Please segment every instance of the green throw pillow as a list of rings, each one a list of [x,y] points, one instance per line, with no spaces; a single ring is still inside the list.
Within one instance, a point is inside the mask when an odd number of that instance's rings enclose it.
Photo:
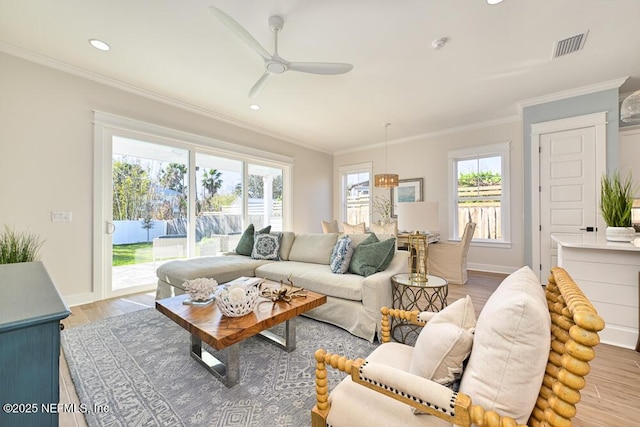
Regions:
[[[243,233],[240,239],[236,248],[236,253],[240,255],[251,256],[253,250],[254,244],[254,240],[255,228],[253,224],[250,224]],[[266,234],[270,233],[271,227],[270,225],[256,232],[259,234]]]
[[[395,253],[395,238],[391,238],[387,240],[370,243],[364,243],[370,238],[367,238],[356,248],[350,263],[349,272],[366,277],[380,271],[384,271],[389,265]],[[374,239],[378,240],[376,236],[372,234]]]

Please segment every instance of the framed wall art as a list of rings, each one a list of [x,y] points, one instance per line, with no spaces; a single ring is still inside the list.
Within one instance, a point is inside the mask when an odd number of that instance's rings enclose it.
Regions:
[[[394,188],[391,188],[391,192],[392,210],[391,215],[393,218],[397,218],[396,207],[399,203],[404,203],[423,202],[423,178],[415,178],[413,179],[400,179],[398,187]]]

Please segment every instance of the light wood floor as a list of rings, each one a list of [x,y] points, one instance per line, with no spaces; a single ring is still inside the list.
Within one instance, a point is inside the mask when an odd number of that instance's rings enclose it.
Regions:
[[[574,420],[574,427],[640,427],[640,352],[602,344],[596,347],[596,357],[591,364],[592,371],[587,378],[587,385],[582,391],[582,400],[578,405],[578,412]],[[72,315],[63,321],[64,326],[68,328],[154,306],[154,293],[148,293],[107,300],[71,308]],[[449,302],[469,294],[478,315],[487,299],[505,276],[503,275],[470,271],[467,285],[449,285]],[[61,403],[79,403],[64,357],[61,357]],[[60,414],[60,427],[86,426],[84,419],[80,414]]]

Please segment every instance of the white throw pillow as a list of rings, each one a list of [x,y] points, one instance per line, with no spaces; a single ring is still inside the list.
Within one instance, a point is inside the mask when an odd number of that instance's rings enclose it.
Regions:
[[[471,298],[468,294],[465,298],[460,298],[438,312],[434,314],[429,323],[451,323],[468,330],[475,327],[476,323],[476,319],[475,312]]]
[[[475,314],[471,298],[467,296],[457,300],[433,316],[423,328],[419,335],[415,345],[409,371],[412,373],[445,385],[449,385],[459,378],[462,372],[463,363],[471,351],[473,343],[473,332],[475,324]]]
[[[535,404],[543,378],[550,349],[550,319],[544,291],[537,277],[529,267],[523,267],[506,278],[491,296],[478,317],[474,340],[474,348],[462,377],[460,392],[468,394],[474,404],[480,405],[487,410],[494,410],[504,416],[511,416],[520,424],[526,423]]]
[[[424,326],[417,339],[410,366],[409,372],[448,386],[461,376],[464,361],[471,351],[473,343],[473,334],[472,329],[464,329],[453,323],[429,323]]]

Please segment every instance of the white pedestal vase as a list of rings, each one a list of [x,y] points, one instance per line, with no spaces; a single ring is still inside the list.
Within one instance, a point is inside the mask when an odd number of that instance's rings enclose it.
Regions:
[[[610,226],[606,228],[606,238],[608,241],[629,242],[634,240],[636,236],[634,227],[610,227]]]

